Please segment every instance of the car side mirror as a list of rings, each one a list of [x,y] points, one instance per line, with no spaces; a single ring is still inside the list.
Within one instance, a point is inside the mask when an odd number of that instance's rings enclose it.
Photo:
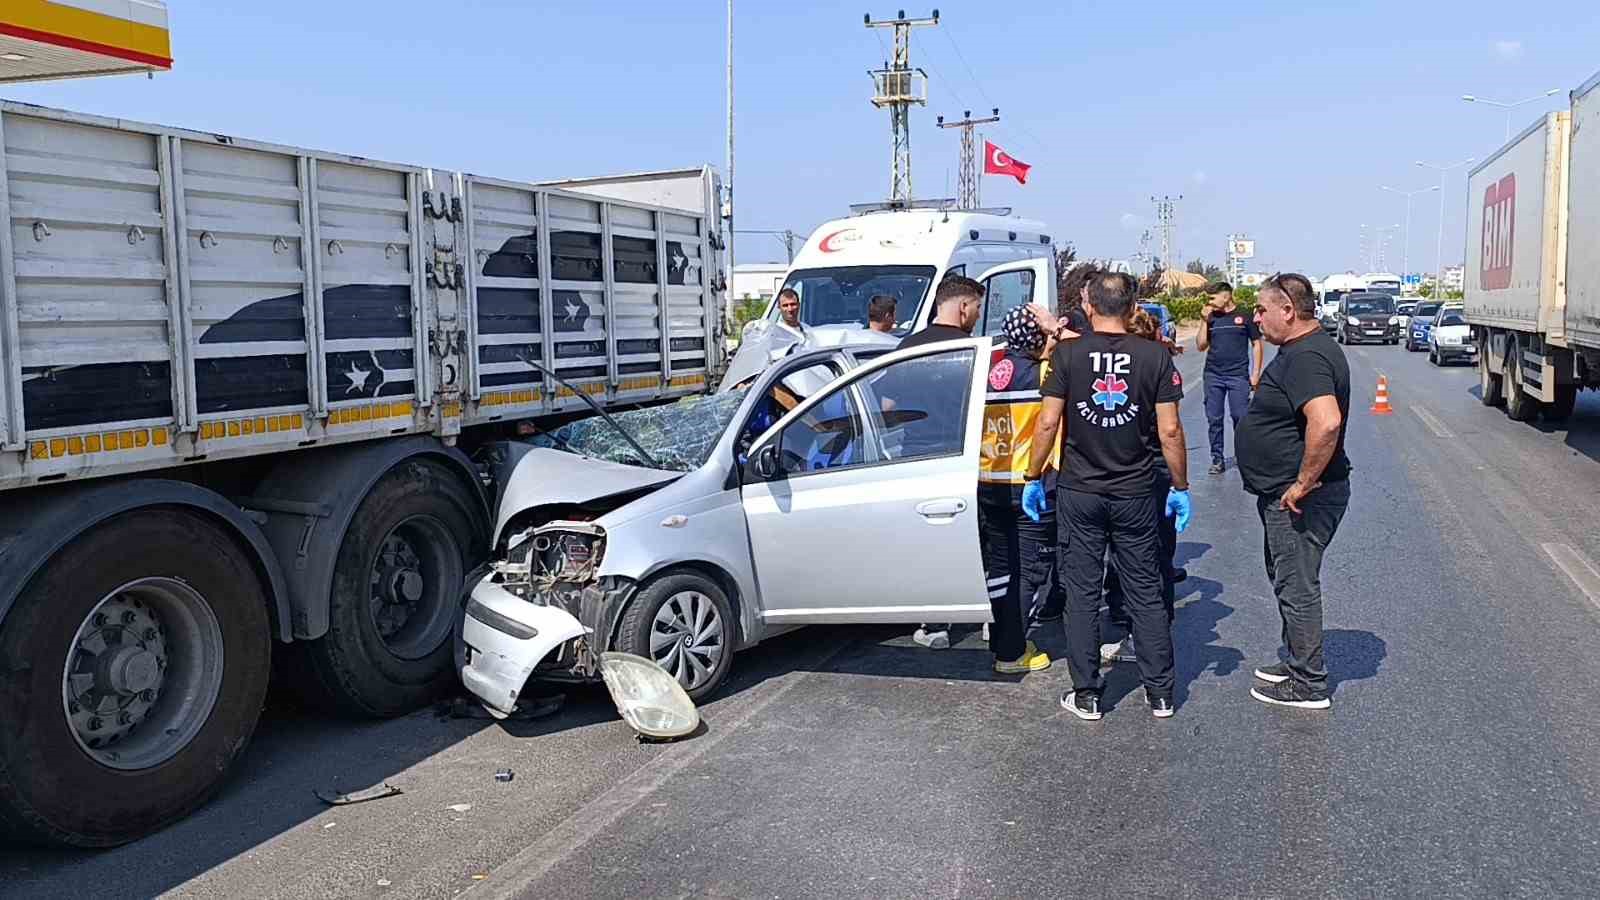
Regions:
[[[746,466],[747,480],[752,481],[766,481],[771,480],[779,474],[781,470],[777,445],[775,441],[764,445],[750,458]]]

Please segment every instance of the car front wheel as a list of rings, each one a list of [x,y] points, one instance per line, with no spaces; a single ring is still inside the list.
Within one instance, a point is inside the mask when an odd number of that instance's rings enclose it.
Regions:
[[[675,676],[691,698],[697,702],[715,692],[730,670],[737,633],[732,605],[722,588],[709,578],[694,572],[678,572],[659,577],[642,588],[625,613],[619,631],[617,649],[650,659]]]

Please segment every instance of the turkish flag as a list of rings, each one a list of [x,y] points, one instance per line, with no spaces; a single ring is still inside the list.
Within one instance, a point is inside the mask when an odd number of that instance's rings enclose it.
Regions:
[[[984,174],[1007,175],[1014,177],[1019,183],[1024,184],[1031,166],[1012,157],[1001,148],[985,139],[985,155]]]

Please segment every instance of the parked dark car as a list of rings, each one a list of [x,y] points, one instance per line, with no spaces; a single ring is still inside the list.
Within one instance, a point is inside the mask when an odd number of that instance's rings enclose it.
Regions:
[[[1346,294],[1341,300],[1336,325],[1336,336],[1341,345],[1367,342],[1391,344],[1397,344],[1401,337],[1399,319],[1396,314],[1394,296],[1385,293],[1366,292]]]

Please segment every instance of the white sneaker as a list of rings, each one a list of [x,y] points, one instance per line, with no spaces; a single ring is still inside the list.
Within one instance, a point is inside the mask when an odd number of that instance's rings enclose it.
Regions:
[[[949,634],[947,630],[927,631],[919,627],[912,636],[914,642],[923,647],[936,650],[948,649],[950,645]]]

